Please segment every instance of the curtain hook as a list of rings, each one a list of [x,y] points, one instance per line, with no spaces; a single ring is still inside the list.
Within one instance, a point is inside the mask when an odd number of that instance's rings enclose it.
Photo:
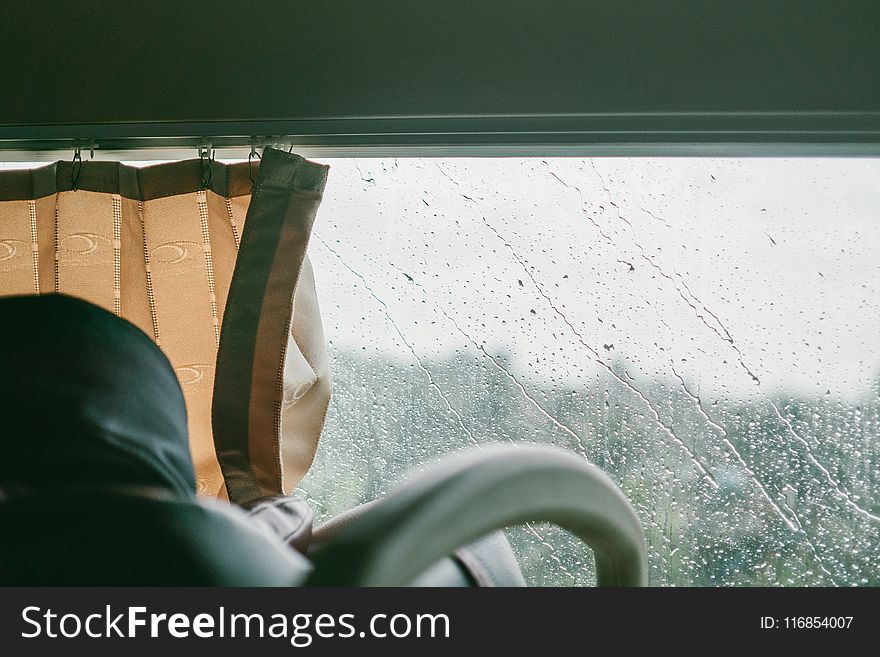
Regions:
[[[251,191],[253,192],[256,182],[253,173],[252,165],[254,156],[261,161],[261,156],[258,152],[255,144],[251,144],[251,148],[250,152],[248,156],[248,175],[251,182]]]
[[[209,189],[212,179],[212,168],[215,152],[210,143],[204,143],[199,145],[199,159],[200,163],[201,189]]]
[[[82,171],[83,164],[81,154],[81,148],[78,144],[75,148],[72,164],[71,173],[71,187],[72,191],[77,191],[79,179]]]

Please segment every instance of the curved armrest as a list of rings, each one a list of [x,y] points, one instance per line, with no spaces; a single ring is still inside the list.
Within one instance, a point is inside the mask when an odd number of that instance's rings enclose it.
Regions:
[[[365,513],[352,518],[340,527],[310,555],[316,567],[306,585],[341,586],[405,586],[437,560],[496,529],[532,521],[549,521],[571,532],[594,549],[599,586],[641,586],[647,584],[646,542],[639,520],[627,499],[607,475],[581,458],[554,448],[499,446],[465,452],[437,464],[377,502]]]

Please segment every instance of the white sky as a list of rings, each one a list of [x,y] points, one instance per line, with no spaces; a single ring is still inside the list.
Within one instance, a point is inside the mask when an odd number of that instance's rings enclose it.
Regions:
[[[852,399],[867,392],[880,373],[880,163],[873,159],[687,159],[683,158],[497,159],[324,160],[332,167],[310,251],[316,270],[328,337],[337,346],[414,358],[396,329],[421,358],[442,357],[469,344],[465,334],[494,354],[504,354],[516,369],[533,379],[562,384],[594,376],[603,361],[623,360],[628,374],[639,380],[672,379],[671,358],[676,372],[699,389],[718,395],[746,396],[781,391]]]

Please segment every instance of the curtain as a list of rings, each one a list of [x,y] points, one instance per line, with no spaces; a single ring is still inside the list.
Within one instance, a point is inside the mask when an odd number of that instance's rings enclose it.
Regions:
[[[172,362],[186,399],[190,440],[200,495],[227,496],[238,503],[290,491],[308,470],[316,449],[330,395],[328,364],[312,270],[305,250],[322,194],[329,168],[278,150],[266,149],[261,164],[226,164],[205,160],[191,160],[137,168],[114,162],[57,162],[37,169],[0,172],[0,296],[61,293],[86,299],[132,322],[156,342]]]

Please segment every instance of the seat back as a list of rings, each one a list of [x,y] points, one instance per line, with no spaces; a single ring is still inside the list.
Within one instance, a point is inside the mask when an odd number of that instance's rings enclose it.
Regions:
[[[263,533],[238,510],[218,502],[211,504],[101,492],[65,493],[57,492],[50,495],[31,495],[0,500],[0,524],[5,538],[0,543],[0,584],[23,586],[139,586],[174,585],[197,586],[293,586],[302,582],[310,570],[308,561],[270,536]]]

